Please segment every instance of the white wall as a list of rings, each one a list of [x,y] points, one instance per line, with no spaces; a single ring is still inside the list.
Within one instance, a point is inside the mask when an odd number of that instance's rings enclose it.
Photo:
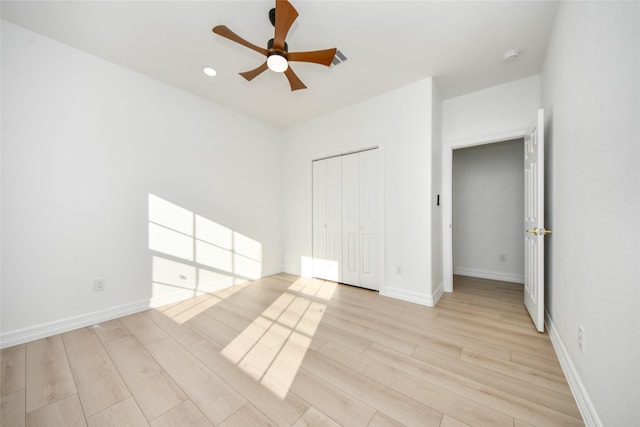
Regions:
[[[542,74],[543,104],[547,112],[547,182],[551,182],[551,191],[547,191],[547,223],[554,233],[547,241],[547,306],[550,329],[571,382],[588,425],[623,426],[640,426],[640,244],[637,234],[640,209],[640,2],[562,2],[559,7]],[[583,352],[577,346],[578,325],[584,328]]]
[[[379,154],[382,188],[380,200],[383,205],[381,221],[384,227],[384,262],[381,266],[381,293],[425,304],[433,304],[431,282],[431,197],[432,79],[429,78],[289,129],[285,131],[285,176],[284,180],[285,264],[286,271],[296,274],[305,273],[305,263],[311,256],[311,159],[374,146],[380,146]],[[402,274],[397,274],[397,266],[402,266]]]
[[[431,208],[432,215],[431,222],[431,244],[432,262],[431,266],[432,272],[431,280],[432,286],[432,293],[437,301],[444,292],[443,261],[442,245],[443,231],[442,226],[443,222],[442,207],[442,111],[442,101],[437,84],[433,84],[432,109],[432,179]],[[440,204],[438,205],[438,196],[440,196]]]
[[[2,345],[6,345],[146,307],[160,286],[152,287],[152,262],[159,257],[180,263],[155,265],[156,269],[172,265],[189,276],[202,265],[149,250],[149,193],[261,243],[261,268],[265,275],[282,270],[282,186],[281,131],[176,89],[3,21],[2,24]],[[197,271],[200,285],[205,275],[211,286],[229,282],[221,272],[209,267]],[[107,291],[98,293],[92,291],[93,278],[105,278]],[[165,277],[164,282],[179,280]]]
[[[536,75],[443,101],[443,141],[445,146],[461,142],[468,143],[475,141],[500,139],[501,134],[510,139],[514,133],[519,133],[533,124],[536,112],[540,105],[540,75]]]
[[[540,75],[529,77],[444,101],[442,105],[442,139],[443,143],[442,160],[442,200],[443,232],[442,241],[444,291],[452,291],[453,258],[452,219],[452,167],[453,149],[502,141],[522,137],[535,122],[540,104]]]
[[[523,139],[515,140],[455,150],[453,156],[453,236],[454,274],[523,283],[524,277],[524,248],[523,229],[524,208]],[[500,261],[500,255],[504,255],[506,260]]]

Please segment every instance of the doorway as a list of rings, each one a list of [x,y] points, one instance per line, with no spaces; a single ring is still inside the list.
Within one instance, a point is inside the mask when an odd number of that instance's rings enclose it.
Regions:
[[[452,241],[453,274],[457,275],[517,283],[524,283],[524,247],[522,233],[524,222],[524,177],[523,173],[524,155],[524,138],[510,140],[457,149],[453,150],[452,165]]]

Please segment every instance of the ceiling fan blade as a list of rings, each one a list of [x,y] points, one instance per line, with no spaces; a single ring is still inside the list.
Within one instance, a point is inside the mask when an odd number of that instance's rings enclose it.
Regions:
[[[290,28],[297,17],[298,13],[291,3],[287,0],[276,0],[275,23],[275,30],[273,48],[275,50],[284,51],[285,39]]]
[[[266,60],[263,64],[256,68],[252,70],[246,72],[238,73],[242,76],[247,80],[250,81],[266,70],[268,69],[267,63]]]
[[[251,43],[239,36],[227,27],[224,25],[218,25],[212,29],[213,32],[219,35],[242,45],[260,53],[267,56],[269,52],[268,50],[260,47]]]
[[[293,52],[287,53],[288,61],[307,62],[315,63],[327,66],[331,65],[337,51],[336,47],[331,49],[321,50],[317,51],[301,52]]]
[[[286,76],[290,84],[292,92],[293,91],[301,89],[305,89],[306,87],[304,84],[298,77],[292,69],[291,67],[288,67],[286,71],[284,73]]]

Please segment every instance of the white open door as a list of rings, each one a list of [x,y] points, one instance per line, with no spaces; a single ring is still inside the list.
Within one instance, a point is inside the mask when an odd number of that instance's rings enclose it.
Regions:
[[[538,331],[544,332],[544,236],[552,232],[544,229],[544,114],[541,108],[534,126],[525,136],[524,170],[525,194],[525,264],[524,303]]]

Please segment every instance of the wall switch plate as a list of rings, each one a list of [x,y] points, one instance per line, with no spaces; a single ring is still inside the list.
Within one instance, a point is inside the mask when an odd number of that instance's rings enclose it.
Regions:
[[[98,292],[105,291],[106,283],[105,279],[99,278],[93,280],[93,290],[94,292]]]
[[[396,274],[398,275],[402,275],[403,273],[403,266],[401,265],[397,265],[396,268]]]
[[[499,257],[499,261],[502,262],[507,262],[507,255],[505,254],[500,254]]]

